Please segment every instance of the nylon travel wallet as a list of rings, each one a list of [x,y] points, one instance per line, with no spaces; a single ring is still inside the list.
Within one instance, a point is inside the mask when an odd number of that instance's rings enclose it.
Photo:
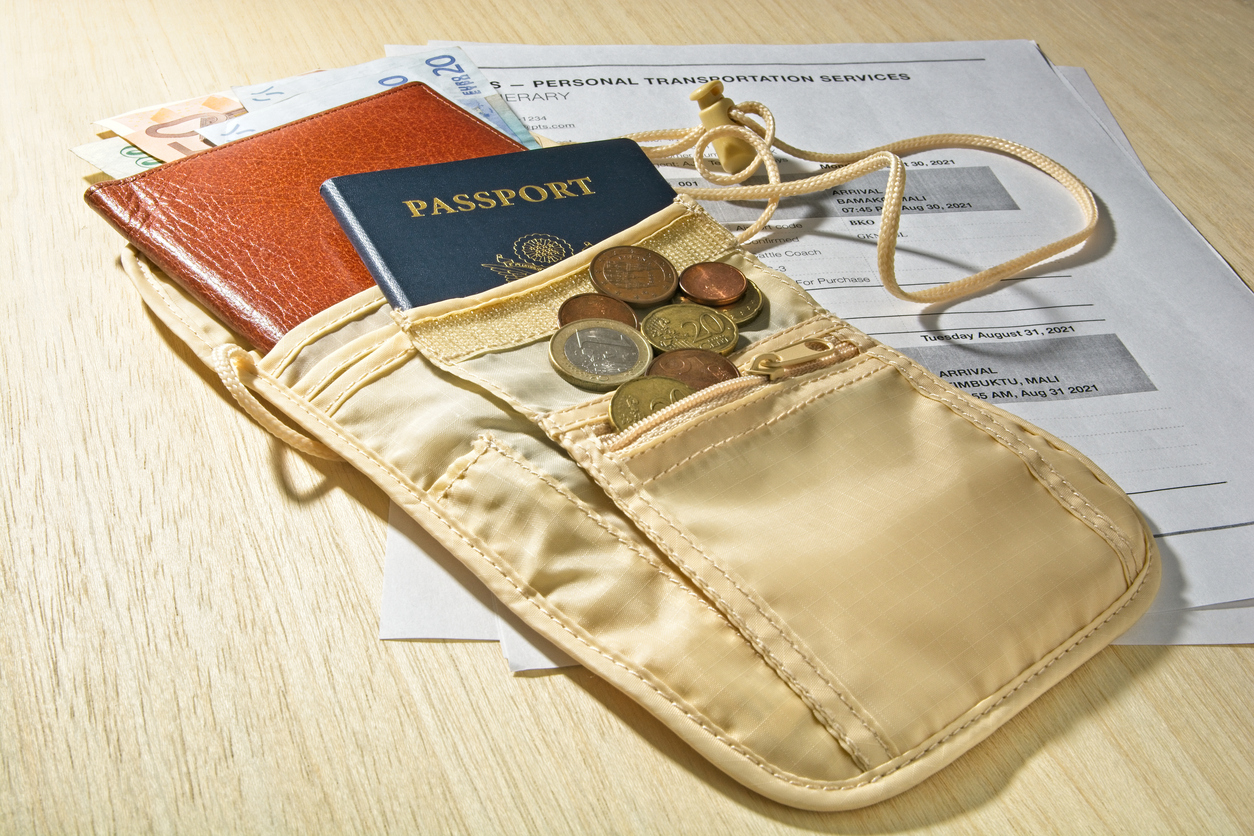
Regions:
[[[218,373],[234,396],[273,433],[314,455],[342,457],[367,475],[477,575],[513,612],[565,652],[627,693],[721,769],[754,790],[786,804],[817,810],[860,808],[910,788],[969,749],[1130,626],[1152,601],[1161,571],[1153,539],[1128,496],[1075,448],[1006,412],[969,396],[820,307],[791,280],[763,265],[689,198],[679,197],[671,207],[540,272],[468,297],[396,312],[374,286],[300,323],[266,354],[250,352],[175,284],[132,252],[123,263],[148,305]],[[744,328],[732,360],[744,371],[758,358],[813,340],[840,342],[847,350],[773,379],[737,379],[702,391],[619,433],[608,424],[605,395],[579,390],[554,373],[545,354],[562,300],[592,289],[588,265],[598,252],[624,243],[653,249],[679,267],[718,260],[742,269],[767,299],[764,313]],[[253,391],[313,438],[303,438],[265,412]]]
[[[328,177],[522,151],[521,144],[465,112],[422,84],[411,83],[118,180],[95,185],[86,193],[86,201],[142,252],[255,347],[266,351],[294,326],[331,305],[371,286],[374,282],[317,192]]]
[[[1154,539],[1132,501],[1094,463],[1065,442],[1002,409],[968,395],[821,307],[789,277],[766,266],[686,194],[665,208],[539,271],[479,292],[399,311],[373,285],[296,325],[268,351],[250,350],[185,290],[130,248],[122,264],[147,304],[220,378],[235,400],[272,434],[310,455],[344,459],[363,472],[462,562],[525,623],[633,699],[718,767],[746,786],[782,803],[815,810],[844,810],[872,804],[910,788],[969,750],[1129,627],[1151,604],[1162,572]],[[584,391],[554,372],[548,356],[560,306],[573,295],[593,292],[591,265],[599,253],[628,244],[652,250],[679,270],[713,260],[742,270],[766,302],[727,355],[741,374],[687,396],[621,430],[608,417],[609,394]],[[898,296],[928,299],[976,287],[1084,240],[1097,222],[1092,194],[1056,162],[1003,140],[958,136],[1023,158],[1066,185],[1086,212],[1082,232],[966,279],[908,294],[894,283],[890,257],[881,261],[881,278]],[[903,165],[894,154],[879,150],[839,171],[821,173],[817,188],[887,165],[898,196]],[[726,191],[726,199],[772,199],[785,186],[768,162],[771,184]],[[879,246],[891,248],[897,221],[886,205]],[[769,156],[767,131],[740,132],[764,159]],[[904,150],[956,141],[947,135],[901,141]],[[696,132],[683,131],[698,158],[704,148]]]

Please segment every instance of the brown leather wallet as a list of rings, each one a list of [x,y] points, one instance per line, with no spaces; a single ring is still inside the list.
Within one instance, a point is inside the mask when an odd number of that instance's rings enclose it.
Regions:
[[[118,180],[97,184],[87,191],[84,199],[134,245],[238,333],[264,352],[300,322],[375,283],[318,192],[321,183],[334,176],[472,158],[524,150],[521,144],[455,106],[423,84],[411,83]]]

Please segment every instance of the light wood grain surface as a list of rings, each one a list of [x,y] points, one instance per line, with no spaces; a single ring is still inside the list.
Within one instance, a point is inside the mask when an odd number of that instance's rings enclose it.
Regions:
[[[290,455],[226,400],[221,386],[145,311],[115,262],[120,239],[80,199],[91,169],[67,150],[94,138],[92,120],[145,105],[380,56],[383,43],[435,39],[558,43],[813,42],[1034,38],[1055,63],[1086,67],[1161,188],[1248,282],[1254,275],[1254,213],[1248,162],[1254,152],[1254,5],[1236,0],[1032,3],[1009,0],[683,3],[672,0],[393,2],[7,2],[1,6],[0,340],[3,514],[0,566],[0,833],[1044,833],[1232,833],[1254,829],[1254,651],[1248,648],[1108,648],[980,746],[925,784],[887,803],[848,814],[818,814],[788,809],[752,794],[719,773],[639,708],[587,672],[512,678],[493,644],[377,641],[386,502],[382,492],[349,468]]]

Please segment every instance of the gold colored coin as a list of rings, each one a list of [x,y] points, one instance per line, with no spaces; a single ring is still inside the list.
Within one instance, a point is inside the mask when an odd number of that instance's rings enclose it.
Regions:
[[[550,361],[557,372],[566,380],[576,386],[594,391],[609,391],[643,374],[653,356],[650,348],[639,332],[617,321],[606,319],[586,319],[576,321],[559,329],[550,340]]]
[[[665,302],[674,294],[678,286],[678,275],[673,265],[663,256],[646,248],[631,246],[620,246],[607,249],[598,254],[590,264],[591,283],[602,293],[637,307],[647,307]]]
[[[732,304],[715,308],[721,313],[725,315],[738,326],[744,325],[755,319],[763,309],[765,303],[765,299],[759,288],[750,280],[746,280],[747,286],[744,295],[736,302]]]
[[[680,381],[663,376],[648,376],[629,381],[619,387],[612,397],[610,403],[610,420],[616,430],[621,431],[633,424],[665,408],[687,396],[693,394],[694,390]]]
[[[707,306],[725,315],[739,327],[748,323],[757,317],[765,305],[765,297],[752,281],[746,279],[747,284],[745,293],[738,301],[730,305],[718,306]],[[700,305],[701,303],[685,294],[681,291],[672,296],[671,304],[691,304]]]
[[[641,331],[652,346],[659,351],[669,351],[683,349],[705,349],[724,355],[730,354],[735,348],[739,336],[736,324],[725,315],[705,306],[689,304],[674,304],[657,308],[646,315],[641,323]]]

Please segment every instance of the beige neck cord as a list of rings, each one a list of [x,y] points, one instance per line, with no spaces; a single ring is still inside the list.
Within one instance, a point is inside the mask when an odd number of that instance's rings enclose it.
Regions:
[[[728,112],[735,125],[637,132],[625,136],[640,143],[670,141],[666,146],[642,146],[653,163],[677,164],[689,148],[698,173],[717,188],[678,188],[697,200],[767,200],[767,204],[758,220],[736,237],[743,244],[764,228],[777,208],[780,198],[808,194],[840,185],[884,167],[889,169],[877,245],[877,259],[881,282],[892,295],[911,302],[930,303],[951,301],[972,294],[1084,242],[1095,229],[1099,216],[1093,195],[1081,181],[1055,161],[1027,147],[995,137],[964,134],[939,134],[911,138],[861,152],[827,155],[796,148],[775,137],[775,120],[769,109],[757,102],[746,102],[735,106]],[[903,291],[897,282],[893,265],[904,190],[905,174],[900,155],[944,147],[982,148],[1015,157],[1045,172],[1067,188],[1084,212],[1085,226],[1078,232],[962,279],[916,292]],[[711,141],[732,136],[753,146],[757,158],[742,170],[730,175],[710,170],[704,154]],[[798,181],[782,182],[771,146],[802,160],[840,165]],[[761,166],[765,166],[769,183],[752,186],[738,186]],[[756,123],[749,115],[760,117],[763,123]]]

